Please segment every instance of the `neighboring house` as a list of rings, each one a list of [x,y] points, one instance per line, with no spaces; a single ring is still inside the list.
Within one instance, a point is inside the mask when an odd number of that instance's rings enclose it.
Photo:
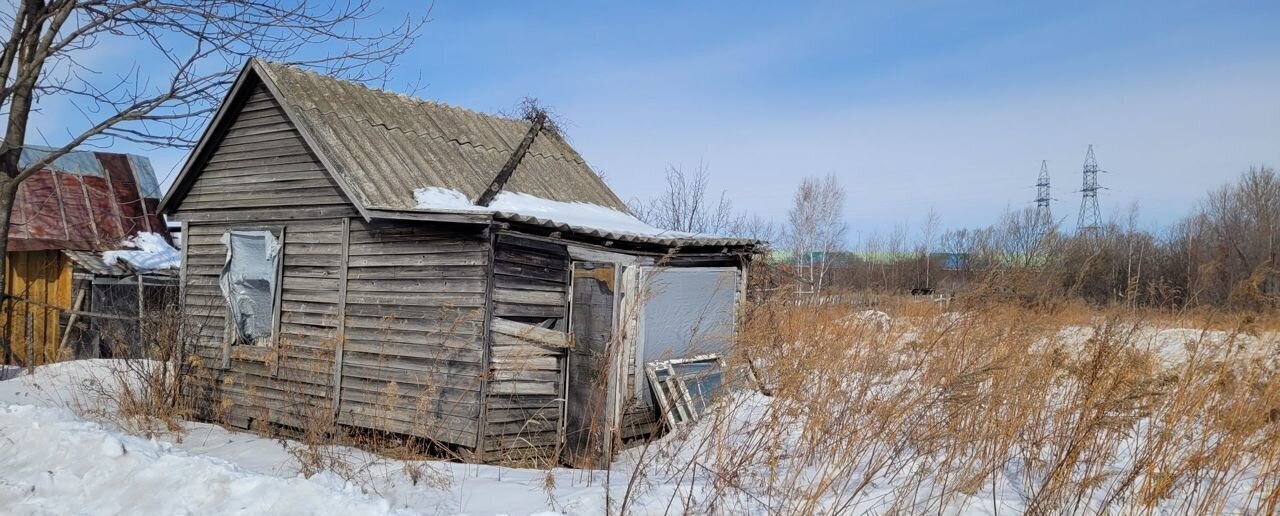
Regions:
[[[486,115],[373,89],[281,65],[252,60],[246,65],[160,208],[184,224],[183,309],[194,334],[189,385],[202,415],[244,426],[270,424],[299,428],[334,417],[340,425],[422,437],[475,461],[565,462],[580,466],[603,466],[619,443],[656,434],[661,416],[645,377],[644,363],[706,351],[725,351],[755,241],[670,233],[642,224],[563,139],[537,122]]]
[[[10,218],[4,292],[9,303],[0,316],[4,346],[0,348],[0,362],[30,365],[83,356],[100,356],[91,326],[102,321],[80,319],[86,330],[73,342],[65,329],[77,311],[87,311],[119,302],[118,296],[105,296],[100,284],[138,281],[137,273],[153,271],[102,261],[113,251],[125,250],[142,234],[167,246],[168,231],[158,213],[159,187],[149,161],[142,156],[75,150],[56,159],[20,184]],[[28,145],[19,157],[23,167],[42,159],[51,149]]]

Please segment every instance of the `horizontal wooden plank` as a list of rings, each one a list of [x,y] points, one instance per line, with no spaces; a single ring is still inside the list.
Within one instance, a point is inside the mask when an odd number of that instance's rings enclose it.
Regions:
[[[557,392],[555,385],[541,382],[496,381],[489,382],[489,392],[494,394],[511,395],[522,395],[526,394],[545,395],[555,395]]]
[[[562,332],[543,328],[495,316],[491,322],[491,330],[496,333],[547,346],[561,348],[568,348],[567,336]]]
[[[354,268],[363,267],[405,267],[454,265],[484,265],[486,261],[483,253],[473,252],[452,252],[448,253],[424,254],[418,255],[390,255],[356,256],[350,257],[350,266]]]
[[[216,210],[190,211],[181,206],[174,215],[174,219],[194,223],[221,222],[242,222],[285,221],[357,216],[359,215],[353,206],[336,206],[293,208],[228,209]]]
[[[554,268],[517,264],[509,262],[500,261],[496,261],[494,265],[495,274],[509,276],[522,277],[551,282],[562,283],[567,283],[568,279],[568,272],[566,268]]]
[[[348,278],[352,280],[401,279],[476,279],[483,280],[485,276],[485,267],[481,265],[457,265],[455,266],[434,266],[400,267],[391,268],[377,267],[351,268],[348,272]]]
[[[483,294],[485,290],[485,282],[482,278],[468,279],[349,279],[347,288],[351,292],[387,293],[396,292],[441,293],[466,293]]]
[[[523,317],[546,318],[559,318],[564,316],[563,308],[559,307],[543,305],[528,305],[494,302],[493,314],[502,317]]]
[[[490,422],[486,426],[485,435],[490,436],[508,435],[517,436],[532,436],[542,434],[556,435],[559,425],[558,419],[551,419],[535,418],[522,421],[500,422]]]
[[[539,240],[527,238],[507,233],[499,233],[497,236],[497,242],[500,247],[508,247],[523,248],[524,252],[529,252],[563,258],[568,258],[568,252],[565,245]]]
[[[441,387],[446,386],[453,389],[472,390],[479,392],[481,382],[478,369],[474,375],[465,375],[425,371],[418,368],[407,368],[391,367],[376,360],[368,360],[361,357],[354,360],[348,357],[344,357],[343,372],[344,384],[347,377],[353,377],[402,384],[414,384],[429,387],[437,386]]]
[[[482,307],[484,303],[483,296],[472,293],[376,293],[349,291],[347,298],[348,304],[416,306],[448,306],[452,307],[469,306]]]
[[[566,351],[562,348],[550,347],[523,344],[511,345],[501,345],[495,340],[491,349],[492,357],[496,359],[514,359],[553,356],[564,356]],[[519,340],[512,338],[518,342],[524,342]]]
[[[552,358],[551,366],[547,368],[527,368],[523,367],[513,368],[504,368],[496,365],[491,373],[491,381],[509,381],[540,382],[547,383],[553,386],[559,385],[561,375]]]
[[[499,288],[517,290],[535,290],[559,292],[563,293],[567,291],[567,285],[561,281],[552,281],[516,276],[511,276],[503,274],[495,274],[494,279],[494,284],[495,288]]]
[[[405,254],[425,254],[467,252],[471,252],[479,254],[485,252],[485,247],[481,241],[451,240],[435,240],[423,242],[414,241],[357,243],[350,244],[350,255],[355,256]]]
[[[385,417],[379,418],[379,413],[375,410],[371,410],[349,403],[344,403],[339,414],[339,423],[350,426],[410,435],[432,439],[437,441],[470,447],[474,447],[476,442],[476,432],[467,432],[427,425],[422,425],[403,422]]]
[[[545,357],[492,357],[491,360],[494,371],[505,371],[509,372],[518,371],[558,371],[560,368],[560,359],[556,357],[543,356]],[[553,379],[547,381],[554,381]]]
[[[564,293],[556,291],[522,290],[515,290],[499,288],[493,289],[493,297],[495,301],[504,303],[519,304],[547,305],[562,308],[565,304],[565,297]]]
[[[495,261],[524,265],[556,269],[567,269],[569,261],[566,257],[549,256],[544,254],[529,252],[522,249],[501,246],[495,247]]]
[[[513,409],[492,409],[487,411],[486,420],[492,423],[521,422],[536,419],[549,420],[553,421],[559,419],[560,413],[559,403],[550,406],[540,407],[525,407]]]
[[[482,328],[483,323],[479,315],[474,313],[462,314],[445,313],[440,310],[432,314],[424,314],[414,317],[366,316],[348,314],[347,321],[347,327],[352,329],[387,330],[398,330],[411,331],[450,335],[457,334],[478,335]]]
[[[455,349],[469,349],[479,351],[482,340],[477,332],[469,334],[458,332],[451,333],[439,332],[427,332],[406,330],[372,329],[348,327],[346,334],[349,341],[361,340],[385,346],[388,353],[406,353],[410,356],[433,357],[437,353],[448,353]]]
[[[478,391],[472,388],[456,388],[450,385],[428,385],[412,383],[397,383],[393,385],[383,380],[366,379],[358,376],[344,376],[342,383],[343,391],[354,391],[363,396],[371,394],[381,396],[399,396],[429,400],[437,412],[459,415],[479,415],[480,399]]]

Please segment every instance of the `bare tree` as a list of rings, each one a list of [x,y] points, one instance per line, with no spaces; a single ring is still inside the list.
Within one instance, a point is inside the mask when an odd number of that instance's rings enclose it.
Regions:
[[[842,250],[847,226],[843,219],[845,192],[833,173],[823,177],[808,177],[804,179],[794,195],[792,207],[789,212],[786,239],[793,253],[798,271],[806,276],[815,295],[820,294],[828,277],[834,254]]]
[[[717,198],[711,197],[708,192],[710,178],[708,166],[701,162],[693,172],[687,174],[682,167],[668,166],[665,175],[667,187],[664,193],[647,201],[632,200],[629,206],[634,215],[649,224],[666,229],[690,233],[714,234],[727,232],[735,223],[732,205],[723,190]]]
[[[925,223],[922,229],[922,238],[919,252],[924,270],[924,288],[932,288],[931,276],[933,247],[938,236],[937,234],[940,224],[940,218],[936,211],[931,207],[926,217]]]
[[[0,29],[9,34],[0,57],[0,113],[7,118],[0,155],[0,228],[7,228],[18,186],[23,180],[78,146],[105,145],[120,140],[161,147],[191,146],[247,58],[256,57],[314,68],[355,80],[384,78],[389,67],[411,46],[427,18],[413,17],[385,30],[361,30],[376,12],[370,0],[326,2],[294,2],[277,0],[12,0],[0,14]],[[60,132],[49,145],[53,150],[23,158],[34,113],[49,105],[61,105],[79,113],[81,121],[59,120]],[[128,57],[95,64],[95,50],[129,48]],[[0,231],[0,249],[7,247],[7,230]]]
[[[1210,293],[1216,301],[1223,302],[1253,289],[1256,300],[1236,299],[1237,304],[1256,304],[1259,299],[1271,304],[1280,293],[1280,265],[1277,260],[1280,249],[1280,178],[1273,169],[1266,167],[1252,167],[1237,183],[1224,186],[1210,194],[1194,217],[1199,219],[1198,234],[1192,238],[1205,248],[1201,254],[1211,259],[1211,269],[1216,271],[1216,290]]]
[[[734,218],[727,231],[728,235],[756,240],[768,244],[776,241],[779,237],[779,229],[773,221],[757,215],[750,215],[740,214]]]

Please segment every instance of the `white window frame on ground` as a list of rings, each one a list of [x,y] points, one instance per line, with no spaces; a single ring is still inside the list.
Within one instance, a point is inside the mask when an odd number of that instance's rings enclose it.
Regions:
[[[726,387],[734,379],[729,376],[733,373],[726,365],[722,356],[711,354],[682,359],[659,361],[647,363],[645,368],[649,381],[662,413],[671,427],[687,423],[698,421],[717,395],[726,391]],[[699,389],[705,379],[713,376],[719,376],[719,382],[710,390]],[[680,371],[691,366],[700,367],[699,371]]]
[[[265,350],[276,345],[279,337],[279,326],[281,303],[281,290],[283,263],[284,228],[279,226],[265,227],[236,228],[224,232],[221,241],[226,248],[226,257],[223,270],[219,277],[219,285],[227,307],[225,318],[225,346],[224,363],[229,360],[232,348]],[[232,276],[233,260],[238,259],[233,253],[232,239],[236,236],[258,236],[264,238],[265,259],[274,270],[269,287],[271,291],[271,305],[266,313],[257,316],[269,317],[267,336],[254,336],[251,342],[245,336],[236,320],[239,316],[236,304],[233,300],[235,288],[235,280]]]

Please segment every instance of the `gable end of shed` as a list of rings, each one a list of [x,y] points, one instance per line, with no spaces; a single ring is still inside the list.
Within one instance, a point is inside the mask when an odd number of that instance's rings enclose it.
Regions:
[[[300,214],[328,216],[357,216],[359,209],[311,146],[282,103],[250,65],[239,78],[162,203],[161,210],[181,220],[197,221],[204,219],[268,216],[274,212],[293,211]]]

